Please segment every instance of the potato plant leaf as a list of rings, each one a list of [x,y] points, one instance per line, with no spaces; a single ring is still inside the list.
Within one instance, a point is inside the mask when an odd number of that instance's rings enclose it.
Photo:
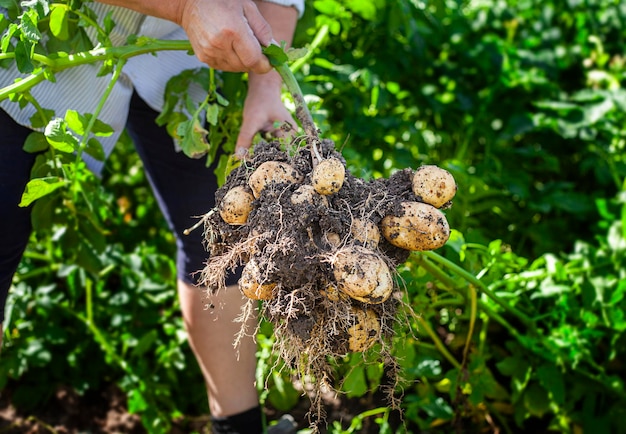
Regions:
[[[9,24],[1,40],[0,41],[0,51],[4,53],[4,52],[8,52],[8,49],[10,45],[11,40],[16,32],[18,32],[18,28],[17,24],[13,23]]]
[[[22,14],[20,26],[23,36],[29,41],[36,42],[41,39],[41,34],[37,27],[36,21],[37,19],[36,14],[32,9]]]
[[[285,52],[279,45],[272,44],[267,47],[263,47],[263,52],[268,58],[273,66],[279,66],[287,62],[289,59],[288,55]]]
[[[59,151],[69,153],[73,152],[77,149],[78,141],[72,134],[67,131],[65,120],[58,118],[54,118],[46,127],[44,133],[49,144]]]
[[[29,120],[31,124],[31,127],[35,129],[44,128],[54,116],[55,113],[54,110],[42,108],[34,113]]]
[[[191,158],[197,158],[206,154],[210,147],[209,143],[207,140],[208,131],[203,127],[197,119],[192,119],[180,123],[177,128],[177,136],[181,137],[180,145],[184,153]]]
[[[75,110],[67,110],[64,119],[68,127],[80,135],[84,134],[87,123],[86,119]]]
[[[44,151],[49,148],[49,144],[43,134],[39,132],[32,132],[26,139],[23,146],[24,151],[31,153],[35,153]]]
[[[214,126],[217,125],[218,121],[219,114],[220,108],[217,104],[208,104],[206,110],[206,118],[209,123],[209,124]]]
[[[36,200],[51,193],[57,189],[67,185],[70,181],[56,177],[46,177],[44,178],[37,178],[29,181],[23,194],[19,206],[22,207],[26,207]]]
[[[51,229],[53,225],[53,220],[55,208],[58,204],[57,199],[59,199],[59,195],[46,195],[35,201],[32,208],[31,219],[33,227],[33,230],[39,232]]]
[[[353,366],[344,378],[342,384],[341,389],[345,392],[348,397],[356,397],[361,396],[367,392],[367,384],[365,370],[363,366]]]
[[[69,38],[69,27],[68,22],[67,11],[64,7],[56,5],[58,6],[53,7],[52,11],[50,15],[50,30],[53,35],[59,39],[64,41]]]
[[[31,60],[30,56],[32,48],[32,42],[28,41],[20,41],[16,44],[15,51],[15,57],[16,65],[19,71],[24,74],[28,74],[34,71],[34,66]]]
[[[289,62],[297,60],[303,57],[307,54],[308,50],[305,48],[292,48],[294,47],[287,49],[286,53]]]
[[[98,161],[104,161],[106,157],[101,144],[97,139],[92,137],[87,140],[85,149],[84,151],[89,155]]]
[[[536,372],[540,383],[550,394],[554,402],[561,405],[565,403],[565,386],[563,374],[559,368],[553,364],[547,363],[539,367]]]

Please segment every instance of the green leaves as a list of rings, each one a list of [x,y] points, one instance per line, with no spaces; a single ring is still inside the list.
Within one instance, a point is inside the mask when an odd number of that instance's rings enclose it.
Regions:
[[[180,145],[186,155],[191,158],[199,158],[206,154],[210,149],[210,144],[207,139],[209,131],[204,128],[199,119],[188,119],[178,124],[175,135],[180,141]]]
[[[59,5],[53,5],[52,11],[50,15],[50,22],[49,24],[51,33],[60,40],[64,41],[68,40],[70,35],[69,28],[69,21],[68,12],[66,8]]]
[[[56,149],[62,152],[71,153],[77,150],[79,141],[72,133],[67,130],[67,122],[60,118],[55,118],[47,125],[44,134],[49,144]]]
[[[92,114],[88,114],[82,115],[73,110],[68,110],[64,119],[58,118],[52,119],[45,129],[44,134],[48,143],[57,150],[65,153],[84,152],[101,162],[104,158],[104,153],[101,145],[94,137],[84,138],[90,134],[106,137],[114,133],[111,127],[98,119],[94,119]],[[83,136],[82,141],[73,133]]]
[[[229,106],[229,101],[218,90],[220,77],[216,76],[216,71],[203,68],[192,70],[185,71],[169,80],[166,87],[164,108],[157,120],[157,125],[165,125],[169,134],[173,136],[185,155],[191,158],[198,158],[207,155],[207,166],[212,163],[219,146],[234,148],[233,129],[239,126],[228,122],[224,118],[224,113]],[[204,100],[199,103],[194,101],[189,93],[190,86],[195,87],[199,85],[207,92]]]
[[[271,43],[268,47],[263,47],[263,53],[269,58],[270,62],[273,66],[279,66],[287,62],[289,59],[287,55],[283,49],[279,46]]]
[[[23,194],[19,206],[22,207],[26,207],[36,200],[51,193],[57,189],[65,186],[70,183],[66,180],[54,177],[47,177],[43,178],[39,178],[29,181]]]

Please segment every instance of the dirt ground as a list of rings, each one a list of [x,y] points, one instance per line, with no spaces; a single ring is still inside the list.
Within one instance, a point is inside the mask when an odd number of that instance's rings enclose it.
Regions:
[[[65,387],[59,387],[54,396],[46,405],[35,412],[25,413],[18,411],[11,403],[11,390],[0,390],[0,434],[45,434],[55,433],[62,434],[99,433],[142,434],[147,432],[142,425],[138,415],[128,413],[124,394],[116,387],[112,385],[101,391],[82,396]],[[327,411],[329,425],[336,421],[341,421],[343,426],[347,427],[354,416],[369,409],[384,406],[384,397],[367,396],[359,399],[349,399],[345,397],[325,397],[324,401]],[[174,422],[171,434],[202,433],[209,433],[209,415],[199,415],[178,420]],[[310,405],[308,399],[303,398],[300,404],[289,412],[298,422],[301,429],[308,427],[306,415]],[[358,432],[363,434],[378,433],[378,426],[365,419],[363,429]],[[270,408],[265,409],[268,421],[278,419],[283,414]]]

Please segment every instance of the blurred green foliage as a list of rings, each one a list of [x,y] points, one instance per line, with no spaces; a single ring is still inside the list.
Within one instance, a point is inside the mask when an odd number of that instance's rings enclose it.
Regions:
[[[336,141],[354,173],[364,178],[387,176],[399,169],[433,163],[452,171],[460,188],[452,208],[445,211],[454,233],[447,245],[435,253],[416,253],[399,269],[408,310],[398,323],[394,347],[403,379],[396,391],[405,416],[399,427],[390,409],[376,406],[344,423],[335,422],[328,427],[332,433],[360,432],[367,421],[381,432],[513,432],[624,433],[626,358],[626,174],[625,3],[615,0],[481,1],[357,0],[309,0],[294,45],[309,47],[308,55],[292,64],[322,135]],[[206,412],[203,385],[183,334],[174,291],[173,240],[159,214],[131,145],[125,138],[109,160],[102,183],[78,167],[79,181],[96,205],[76,203],[80,209],[96,209],[101,231],[62,222],[68,215],[65,210],[37,232],[16,277],[8,308],[0,370],[0,386],[11,385],[16,403],[26,408],[45,402],[57,384],[69,384],[84,394],[114,382],[128,394],[129,409],[140,414],[149,432],[165,432],[176,417]],[[289,382],[288,370],[275,370],[271,328],[264,324],[259,335],[259,380],[263,402],[285,412],[302,398]],[[386,383],[386,370],[374,353],[362,357],[350,356],[337,366],[336,384],[349,397],[369,402]],[[236,128],[244,81],[234,74],[220,78],[228,104],[226,124]],[[9,23],[16,15],[0,19],[0,31],[17,32]],[[21,49],[34,42],[25,36]]]

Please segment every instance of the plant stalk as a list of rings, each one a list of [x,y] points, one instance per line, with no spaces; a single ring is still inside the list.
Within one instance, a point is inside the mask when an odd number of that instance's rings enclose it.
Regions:
[[[163,40],[141,38],[136,44],[116,47],[97,48],[92,50],[69,55],[65,57],[48,57],[39,55],[34,59],[45,65],[26,77],[8,86],[0,88],[0,102],[15,93],[21,93],[30,89],[45,80],[45,71],[55,73],[78,66],[114,59],[125,59],[146,53],[150,53],[167,50],[172,51],[188,51],[192,49],[191,45],[189,41]]]
[[[461,369],[461,365],[448,350],[445,345],[439,338],[428,322],[421,316],[416,316],[416,318],[419,323],[423,328],[433,342],[435,346],[445,359],[449,361],[456,369]]]
[[[305,101],[304,96],[294,74],[286,63],[284,63],[275,66],[275,68],[283,80],[296,105],[296,116],[301,122],[306,135],[318,142],[319,142],[319,135],[311,114]]]
[[[528,327],[533,330],[534,324],[532,319],[520,310],[508,304],[496,295],[481,281],[458,265],[432,251],[423,251],[421,254],[450,270],[461,277],[465,279],[468,283],[472,284],[482,291],[489,298],[505,310],[514,315]]]

